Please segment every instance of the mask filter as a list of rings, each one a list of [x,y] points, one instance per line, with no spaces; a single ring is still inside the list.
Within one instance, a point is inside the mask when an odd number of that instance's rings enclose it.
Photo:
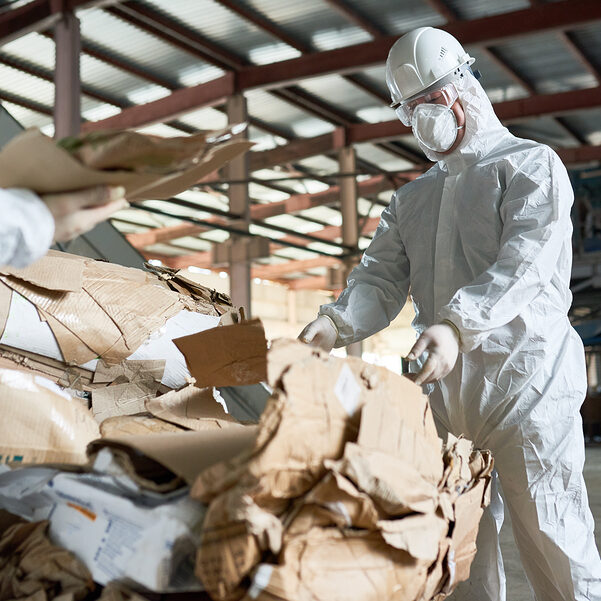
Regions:
[[[449,107],[442,105],[425,103],[417,106],[413,112],[411,126],[414,134],[419,142],[432,151],[440,153],[448,150],[452,147],[456,140],[459,127],[454,113]]]

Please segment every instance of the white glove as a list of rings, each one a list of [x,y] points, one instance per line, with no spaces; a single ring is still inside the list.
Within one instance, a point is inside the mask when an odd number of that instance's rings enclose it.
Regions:
[[[414,360],[427,350],[429,355],[420,372],[416,375],[415,383],[419,385],[433,382],[444,378],[453,368],[457,360],[459,349],[459,335],[455,327],[447,323],[441,323],[428,328],[423,332],[407,355],[407,359]]]
[[[311,322],[303,329],[298,338],[302,342],[306,343],[310,345],[319,347],[328,352],[330,352],[334,346],[338,336],[338,332],[334,323],[329,317],[321,315]]]

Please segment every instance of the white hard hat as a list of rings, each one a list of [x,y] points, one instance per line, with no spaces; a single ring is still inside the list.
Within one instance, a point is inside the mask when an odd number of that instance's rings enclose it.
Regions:
[[[409,32],[395,42],[389,53],[386,64],[386,81],[392,97],[393,104],[400,104],[425,90],[441,80],[463,65],[471,65],[475,59],[465,52],[460,43],[451,35],[445,31],[429,27],[422,27]]]

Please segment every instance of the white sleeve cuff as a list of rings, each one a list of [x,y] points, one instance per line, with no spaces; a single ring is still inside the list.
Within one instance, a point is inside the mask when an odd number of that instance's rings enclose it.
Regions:
[[[46,204],[32,191],[25,189],[0,189],[0,264],[21,268],[34,262],[46,254],[53,241],[55,228],[54,219]]]

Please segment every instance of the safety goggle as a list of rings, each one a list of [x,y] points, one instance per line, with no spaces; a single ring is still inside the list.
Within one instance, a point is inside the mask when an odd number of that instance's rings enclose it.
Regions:
[[[404,103],[395,103],[391,105],[400,121],[406,126],[411,126],[413,113],[418,105],[426,103],[443,105],[448,107],[452,106],[458,97],[457,89],[453,83],[448,83],[442,87],[428,92],[412,98]]]

